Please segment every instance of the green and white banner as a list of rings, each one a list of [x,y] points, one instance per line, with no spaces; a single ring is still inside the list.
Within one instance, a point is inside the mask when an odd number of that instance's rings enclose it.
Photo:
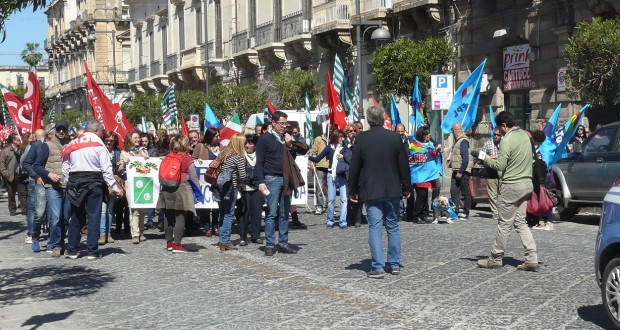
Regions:
[[[161,158],[152,157],[145,160],[143,157],[131,157],[127,170],[126,194],[130,208],[156,208],[160,187],[158,175]],[[199,203],[194,206],[198,209],[218,209],[218,204],[213,199],[209,184],[204,179],[204,175],[211,161],[207,161],[195,160],[195,165],[200,182],[202,192],[205,197],[204,203]],[[295,160],[301,171],[302,176],[306,184],[298,189],[299,196],[296,198],[292,196],[291,201],[291,205],[306,205],[308,198],[308,186],[307,182],[308,170],[308,158],[305,156],[299,156]]]

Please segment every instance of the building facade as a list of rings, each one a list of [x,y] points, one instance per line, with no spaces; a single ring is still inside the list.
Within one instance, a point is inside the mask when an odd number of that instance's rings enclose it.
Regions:
[[[0,83],[8,88],[13,87],[24,87],[25,89],[28,80],[28,76],[30,68],[27,64],[22,66],[0,66]],[[44,88],[48,90],[50,86],[48,63],[44,61],[37,66],[37,75],[40,88]]]
[[[120,0],[54,0],[45,11],[48,18],[48,36],[43,45],[49,56],[50,88],[46,96],[53,99],[55,105],[68,106],[80,111],[89,109],[87,97],[84,62],[88,64],[89,70],[104,92],[116,102],[121,102],[128,91],[128,71],[132,67],[131,56],[131,47],[129,41],[129,24],[128,7]]]

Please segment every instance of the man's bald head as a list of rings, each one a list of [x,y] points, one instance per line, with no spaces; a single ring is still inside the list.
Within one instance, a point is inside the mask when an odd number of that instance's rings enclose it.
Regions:
[[[43,129],[37,129],[35,132],[35,139],[37,140],[41,140],[45,138],[46,134],[45,130]]]
[[[459,123],[454,123],[452,126],[452,130],[455,131],[462,131],[462,125]]]

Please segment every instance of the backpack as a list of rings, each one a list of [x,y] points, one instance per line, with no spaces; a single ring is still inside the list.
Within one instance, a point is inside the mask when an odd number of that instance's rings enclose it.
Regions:
[[[160,165],[159,174],[159,179],[161,187],[170,188],[178,188],[182,180],[182,166],[181,157],[177,154],[173,153],[169,153],[162,161]]]

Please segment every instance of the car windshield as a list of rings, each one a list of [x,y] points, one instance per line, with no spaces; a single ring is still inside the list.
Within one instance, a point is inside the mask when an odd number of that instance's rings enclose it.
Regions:
[[[584,152],[604,152],[609,150],[609,146],[615,133],[616,128],[611,128],[607,129],[598,130],[595,135],[591,137],[591,138],[587,143],[584,148]]]

